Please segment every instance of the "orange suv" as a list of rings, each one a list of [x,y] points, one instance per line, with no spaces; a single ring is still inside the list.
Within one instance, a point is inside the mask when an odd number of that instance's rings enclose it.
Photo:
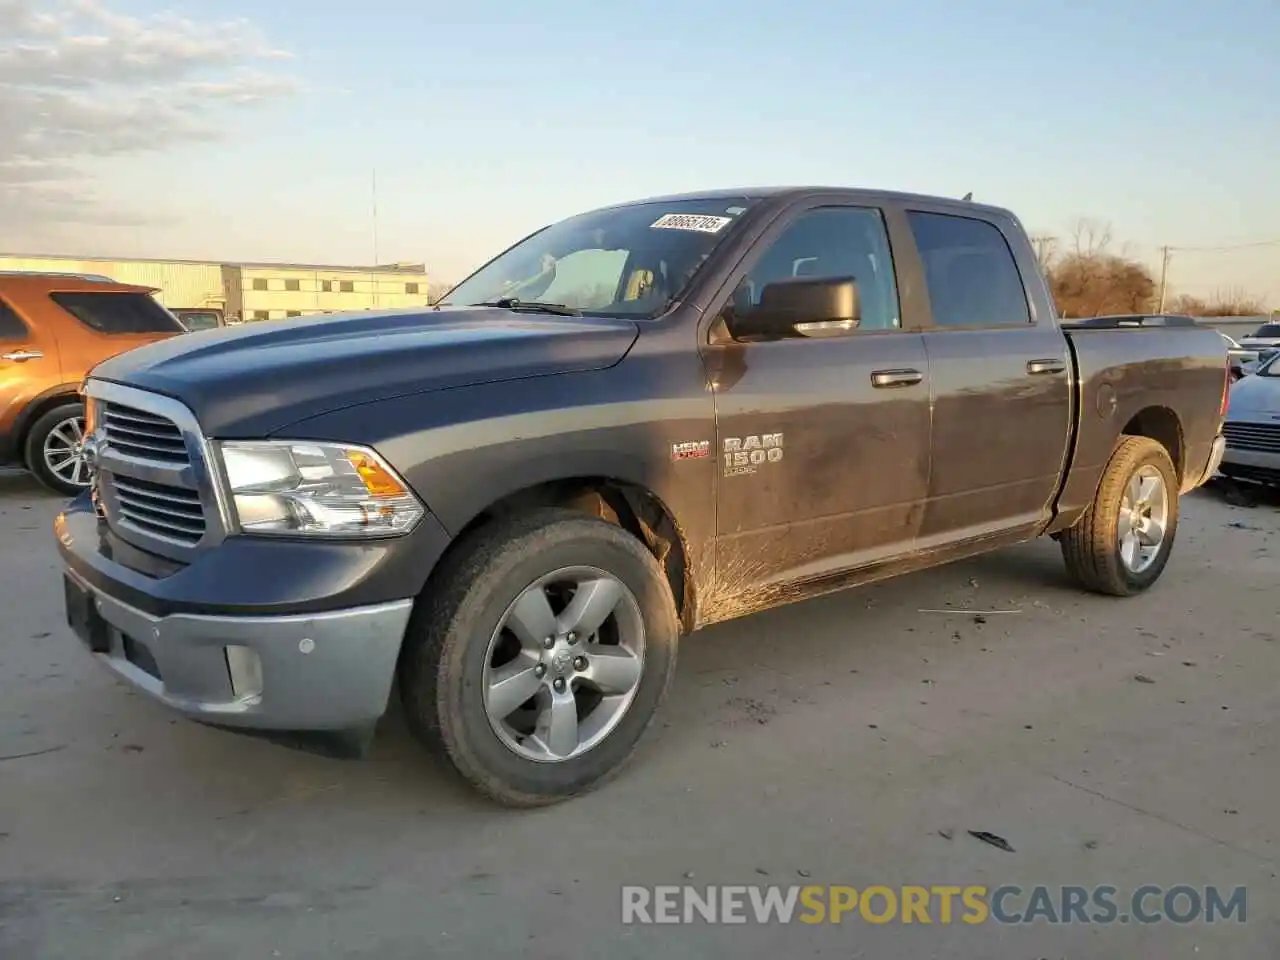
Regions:
[[[88,471],[79,450],[85,419],[79,388],[87,372],[99,362],[129,349],[185,332],[180,322],[152,297],[155,289],[119,283],[104,277],[41,273],[0,272],[0,463],[24,464],[46,487],[71,496],[88,487]]]

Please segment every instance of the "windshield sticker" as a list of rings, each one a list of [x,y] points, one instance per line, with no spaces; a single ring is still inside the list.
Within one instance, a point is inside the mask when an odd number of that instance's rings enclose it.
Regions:
[[[650,226],[655,229],[674,229],[708,233],[717,233],[733,221],[731,217],[708,215],[680,214],[668,214],[661,217]]]

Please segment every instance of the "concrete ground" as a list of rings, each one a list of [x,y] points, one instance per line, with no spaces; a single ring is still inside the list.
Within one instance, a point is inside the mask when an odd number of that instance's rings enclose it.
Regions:
[[[105,675],[64,629],[50,523],[60,504],[22,477],[0,480],[0,956],[7,960],[313,958],[863,957],[872,958],[1273,958],[1280,953],[1280,911],[1276,911],[1280,761],[1280,546],[1277,502],[1232,507],[1216,489],[1187,497],[1177,548],[1163,580],[1149,595],[1122,601],[1081,594],[1065,581],[1056,545],[1047,541],[711,629],[686,641],[675,689],[655,733],[625,774],[597,794],[538,812],[508,812],[485,804],[419,752],[393,714],[368,761],[325,760],[180,721]],[[871,924],[853,914],[839,925],[623,925],[622,884],[890,885],[1115,885],[1121,912],[1140,885],[1246,887],[1247,917],[1214,924],[942,924]],[[949,606],[1020,611],[984,616],[920,612]],[[1011,853],[969,835],[971,829],[1004,837]],[[1005,903],[1011,912],[1027,908],[1027,894]]]

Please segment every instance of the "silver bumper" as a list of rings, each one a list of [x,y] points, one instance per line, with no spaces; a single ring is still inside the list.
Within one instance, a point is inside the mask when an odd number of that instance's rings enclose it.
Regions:
[[[1280,453],[1250,450],[1244,450],[1228,447],[1223,458],[1224,463],[1277,472],[1280,473]]]
[[[1209,456],[1203,470],[1198,474],[1188,471],[1184,478],[1183,487],[1181,493],[1186,494],[1208,482],[1216,473],[1223,459],[1226,449],[1225,437],[1219,434],[1212,443]]]
[[[412,610],[412,600],[323,613],[292,616],[223,616],[177,615],[154,617],[98,591],[67,569],[69,595],[75,587],[86,592],[94,637],[87,628],[77,631],[99,661],[128,683],[188,717],[215,724],[255,730],[314,731],[344,730],[372,723],[385,713],[401,643]]]

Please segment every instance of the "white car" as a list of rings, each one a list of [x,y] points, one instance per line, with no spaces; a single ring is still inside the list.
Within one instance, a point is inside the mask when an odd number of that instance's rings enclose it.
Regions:
[[[1270,348],[1275,349],[1280,349],[1280,322],[1268,322],[1259,327],[1252,335],[1240,339],[1238,346],[1244,349],[1257,351]]]
[[[1280,350],[1261,362],[1254,374],[1246,377],[1233,386],[1223,431],[1226,441],[1226,449],[1219,471],[1228,477],[1280,485]]]

